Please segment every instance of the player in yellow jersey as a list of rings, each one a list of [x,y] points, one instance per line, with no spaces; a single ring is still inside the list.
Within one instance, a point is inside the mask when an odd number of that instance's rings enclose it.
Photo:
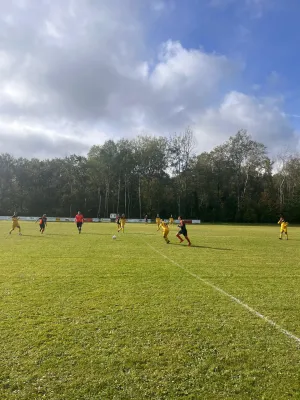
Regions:
[[[171,215],[169,219],[169,225],[171,225],[171,227],[174,223],[174,219],[172,215]]]
[[[167,244],[171,243],[170,242],[168,238],[169,230],[168,224],[163,220],[161,220],[160,227],[161,229],[162,227],[163,237]]]
[[[12,217],[12,228],[9,233],[10,235],[17,227],[19,231],[19,235],[21,235],[21,228],[19,223],[19,219],[15,213],[14,214]]]
[[[280,235],[279,239],[282,240],[283,233],[284,234],[285,234],[287,241],[288,239],[288,234],[287,230],[288,224],[285,220],[283,216],[281,216],[279,221],[278,222],[279,226],[280,224]]]
[[[160,229],[161,221],[162,221],[160,217],[159,218],[159,214],[157,214],[156,219],[157,231],[161,230]]]
[[[123,231],[124,234],[125,222],[126,224],[126,218],[124,214],[123,213],[120,219],[120,229],[119,227],[118,232]]]

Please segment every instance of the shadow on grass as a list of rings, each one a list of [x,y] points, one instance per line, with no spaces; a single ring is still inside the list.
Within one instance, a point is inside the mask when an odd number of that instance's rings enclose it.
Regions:
[[[110,236],[114,233],[103,233],[87,232],[82,232],[82,235],[86,235],[99,236]]]
[[[194,245],[192,244],[191,248],[198,248],[207,249],[223,251],[232,251],[232,249],[224,248],[218,248],[207,246]],[[169,243],[169,245],[173,245],[178,246],[189,248],[190,247],[186,245],[182,245],[181,243]]]
[[[46,233],[44,234],[42,235],[43,234],[39,235],[42,237],[44,235],[45,237],[48,236],[48,237],[51,236],[74,236],[73,234],[57,233]]]
[[[49,234],[47,235],[43,235],[36,233],[38,234],[33,235],[35,234],[22,234],[23,237],[29,237],[40,238],[49,236]]]

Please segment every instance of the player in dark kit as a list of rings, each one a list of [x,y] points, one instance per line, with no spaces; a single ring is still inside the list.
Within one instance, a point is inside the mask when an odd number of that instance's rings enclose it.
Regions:
[[[43,234],[45,230],[45,228],[47,225],[47,218],[45,213],[43,216],[39,218],[36,222],[38,222],[39,220],[40,233]]]
[[[75,217],[75,223],[76,223],[79,234],[81,234],[82,226],[84,222],[84,217],[83,215],[79,210],[77,214]]]
[[[180,228],[180,229],[176,236],[177,236],[181,243],[185,240],[183,240],[180,235],[183,235],[188,242],[188,246],[191,246],[191,243],[189,237],[188,239],[188,235],[185,222],[182,218],[181,216],[178,217],[179,223],[178,227]]]
[[[118,233],[121,227],[121,219],[119,214],[117,214],[116,219],[116,220],[117,227]]]

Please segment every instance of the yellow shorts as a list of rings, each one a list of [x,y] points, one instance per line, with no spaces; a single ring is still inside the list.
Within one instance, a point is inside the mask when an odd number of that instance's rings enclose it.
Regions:
[[[282,233],[286,233],[287,235],[287,229],[283,229],[279,232]]]
[[[163,233],[163,237],[166,238],[168,236],[169,232],[169,230],[165,230]]]

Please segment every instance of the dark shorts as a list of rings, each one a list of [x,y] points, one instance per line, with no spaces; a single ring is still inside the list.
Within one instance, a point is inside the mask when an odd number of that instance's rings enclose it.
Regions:
[[[180,235],[182,235],[186,237],[187,235],[187,230],[186,229],[182,229],[177,233]]]
[[[44,229],[45,229],[45,224],[44,223],[39,225],[41,230]]]
[[[81,228],[83,223],[81,222],[77,222],[77,228]]]

